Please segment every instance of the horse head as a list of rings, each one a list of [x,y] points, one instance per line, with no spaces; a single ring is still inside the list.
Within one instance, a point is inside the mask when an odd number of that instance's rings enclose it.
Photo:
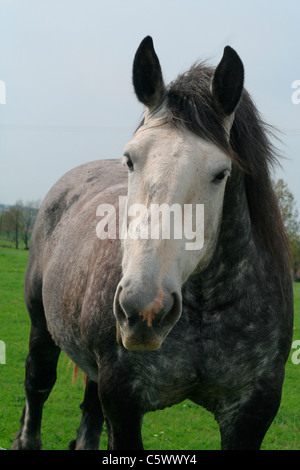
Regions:
[[[172,328],[180,318],[182,309],[181,288],[192,273],[204,271],[212,258],[218,238],[222,216],[222,209],[226,183],[230,174],[232,161],[228,143],[235,110],[242,93],[244,75],[243,64],[235,51],[228,46],[224,50],[223,57],[211,77],[210,84],[203,92],[202,105],[195,98],[201,84],[188,76],[180,95],[176,90],[176,86],[165,87],[159,60],[154,49],[152,39],[148,37],[143,40],[136,53],[133,68],[133,82],[136,96],[146,107],[144,120],[124,150],[124,161],[128,168],[128,190],[126,214],[122,244],[123,255],[122,264],[123,275],[117,288],[114,301],[114,309],[119,335],[124,347],[130,350],[154,350],[159,348]],[[185,116],[188,116],[192,127],[198,120],[198,127],[210,127],[211,134],[219,133],[225,143],[222,147],[214,142],[214,136],[210,139],[203,138],[199,133],[185,127]],[[139,236],[132,236],[132,226],[140,229]],[[182,119],[173,109],[182,110]],[[167,225],[166,236],[162,236]]]

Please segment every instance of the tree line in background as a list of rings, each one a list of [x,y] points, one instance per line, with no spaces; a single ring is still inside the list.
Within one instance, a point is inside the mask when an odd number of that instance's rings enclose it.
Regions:
[[[291,270],[295,281],[300,281],[300,224],[298,220],[298,212],[296,206],[296,202],[292,193],[283,179],[279,179],[275,184],[274,182],[274,187],[279,203],[284,225],[286,229],[289,239],[290,243],[291,257]]]
[[[29,250],[30,238],[40,203],[40,201],[31,201],[24,204],[22,200],[18,200],[14,206],[6,206],[0,203],[0,233],[2,241],[7,241],[13,243],[16,249],[19,249],[21,241],[23,242],[25,250]]]
[[[33,227],[40,203],[40,201],[32,201],[25,204],[20,200],[13,206],[6,206],[0,203],[0,235],[1,241],[6,240],[13,244],[17,250],[20,246],[21,241],[25,249],[29,249],[30,238]],[[276,194],[278,198],[280,208],[284,223],[289,237],[292,257],[291,264],[291,268],[293,272],[295,280],[300,281],[300,224],[298,220],[298,212],[296,208],[296,202],[292,193],[282,178],[273,183]]]

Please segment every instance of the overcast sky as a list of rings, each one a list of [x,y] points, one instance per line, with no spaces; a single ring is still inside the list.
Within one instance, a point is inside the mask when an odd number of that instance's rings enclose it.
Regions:
[[[286,159],[282,161],[283,170],[277,171],[275,178],[283,177],[294,194],[300,214],[300,104],[292,103],[293,82],[300,79],[300,0],[208,0],[0,0],[0,79],[6,84],[6,104],[0,104],[0,203],[13,204],[20,198],[25,202],[43,198],[57,179],[70,169],[82,163],[97,159],[122,157],[124,145],[130,138],[140,119],[143,109],[134,96],[131,81],[131,71],[134,54],[141,40],[147,35],[151,35],[162,66],[165,79],[168,83],[198,59],[208,59],[214,66],[219,62],[225,45],[229,44],[238,52],[245,65],[246,85],[265,120],[279,128],[282,142],[280,149]]]

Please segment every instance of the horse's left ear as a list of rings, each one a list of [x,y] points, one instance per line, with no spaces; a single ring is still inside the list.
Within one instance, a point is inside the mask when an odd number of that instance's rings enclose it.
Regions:
[[[153,39],[148,35],[141,43],[135,55],[133,66],[133,83],[136,95],[139,100],[150,109],[159,106],[162,101],[166,91],[164,83],[160,64],[153,45]]]
[[[213,96],[221,112],[226,116],[231,116],[239,102],[243,88],[244,80],[244,69],[242,61],[236,52],[230,46],[226,46],[221,60],[215,71],[212,82],[212,90]]]

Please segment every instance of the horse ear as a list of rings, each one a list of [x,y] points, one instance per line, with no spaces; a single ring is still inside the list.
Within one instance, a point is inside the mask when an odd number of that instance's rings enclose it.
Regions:
[[[236,52],[230,46],[226,46],[221,60],[215,71],[212,83],[212,92],[215,100],[222,113],[228,116],[233,113],[240,99],[243,88],[244,80],[244,69],[242,61]]]
[[[135,55],[133,66],[133,83],[136,95],[139,100],[140,101],[149,108],[153,108],[161,104],[162,101],[165,94],[165,88],[160,64],[153,45],[153,39],[148,35],[141,43]]]

